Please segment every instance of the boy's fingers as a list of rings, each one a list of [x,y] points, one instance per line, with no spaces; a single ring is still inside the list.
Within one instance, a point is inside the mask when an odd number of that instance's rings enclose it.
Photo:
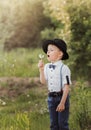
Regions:
[[[39,60],[38,67],[43,67],[44,65],[43,61],[41,60]]]

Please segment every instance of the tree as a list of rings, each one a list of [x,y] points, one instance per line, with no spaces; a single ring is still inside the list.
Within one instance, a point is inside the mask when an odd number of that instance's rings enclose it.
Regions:
[[[55,1],[51,0],[47,0],[44,5],[45,7],[45,12],[47,16],[49,16],[54,23],[55,24],[59,23],[60,24],[56,25],[53,31],[53,38],[54,36],[54,35],[65,40],[67,42],[69,50],[70,56],[70,61],[69,63],[74,74],[75,74],[75,78],[80,76],[83,77],[87,77],[87,79],[91,77],[91,59],[90,61],[91,53],[91,10],[90,6],[91,4],[91,0],[70,0],[57,0]],[[49,31],[50,33],[50,28]],[[48,33],[48,30],[47,31]],[[51,32],[52,34],[52,31]]]
[[[3,29],[2,35],[2,39],[5,39],[1,41],[5,42],[4,43],[4,49],[7,50],[11,50],[12,48],[19,47],[26,47],[26,48],[39,46],[41,39],[40,31],[46,26],[49,26],[50,20],[50,19],[44,16],[43,11],[42,0],[38,0],[37,2],[34,0],[22,0],[24,1],[13,0],[12,2],[9,0],[3,0],[5,1],[1,3],[2,7],[1,10],[1,20],[0,24],[1,29]]]
[[[49,34],[50,34],[50,29],[51,31],[51,36],[53,33],[53,37],[51,38],[59,37],[60,39],[60,37],[66,41],[68,42],[70,39],[70,28],[69,30],[70,24],[69,13],[67,11],[67,4],[66,0],[54,0],[56,1],[52,0],[48,0],[44,2],[44,6],[45,10],[44,12],[46,16],[51,18],[51,23],[52,21],[53,25],[52,29],[49,28]],[[47,30],[48,33],[48,30],[46,29],[45,29],[44,32]],[[46,33],[42,33],[44,34]]]
[[[70,13],[70,20],[71,24],[70,28],[72,36],[70,42],[71,53],[73,57],[74,66],[73,66],[75,71],[77,75],[86,77],[87,79],[89,78],[90,80],[91,74],[91,59],[90,61],[91,57],[91,7],[90,9],[91,1],[89,0],[88,2],[85,0],[81,0],[76,2],[74,1],[73,5],[69,4],[68,9],[69,15]],[[70,1],[71,3],[71,0]]]

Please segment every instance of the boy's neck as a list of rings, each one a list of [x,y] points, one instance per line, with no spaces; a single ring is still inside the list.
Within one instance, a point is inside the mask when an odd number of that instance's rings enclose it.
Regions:
[[[61,61],[62,60],[58,60],[56,61],[51,61],[52,65],[53,64],[57,62]]]

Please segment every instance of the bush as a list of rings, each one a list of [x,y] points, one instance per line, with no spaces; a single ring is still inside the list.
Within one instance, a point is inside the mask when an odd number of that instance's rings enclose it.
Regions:
[[[90,123],[91,121],[90,113],[91,115],[90,105],[90,99],[91,97],[89,89],[91,88],[87,87],[87,85],[88,84],[84,83],[84,81],[78,81],[76,84],[76,85],[72,92],[72,105],[71,103],[72,107],[74,104],[74,107],[72,111],[73,113],[72,112],[72,116],[74,119],[74,123],[72,123],[77,125],[77,127],[74,128],[77,128],[78,127],[79,130],[89,130],[91,127]],[[77,129],[72,129],[75,130]],[[72,119],[71,120],[72,122]]]

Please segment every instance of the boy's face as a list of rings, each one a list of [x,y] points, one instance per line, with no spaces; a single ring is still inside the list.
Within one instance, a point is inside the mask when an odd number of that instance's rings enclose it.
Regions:
[[[47,53],[47,57],[48,61],[52,62],[52,63],[57,61],[61,59],[62,59],[63,55],[63,53],[57,46],[50,44],[49,43]]]

